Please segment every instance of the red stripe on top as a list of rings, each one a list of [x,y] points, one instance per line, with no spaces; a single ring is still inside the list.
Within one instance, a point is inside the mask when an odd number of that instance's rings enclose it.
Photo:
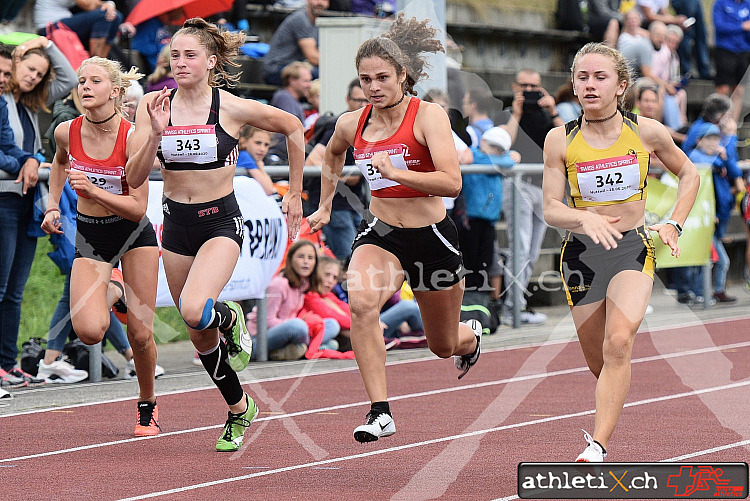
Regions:
[[[362,132],[365,122],[372,110],[372,105],[368,104],[363,110],[358,123],[353,146],[357,150],[383,149],[385,147],[395,147],[402,144],[407,150],[404,156],[408,170],[420,172],[432,172],[436,170],[431,157],[428,147],[418,142],[414,135],[414,123],[422,100],[411,96],[408,107],[401,124],[395,134],[388,138],[372,142],[362,139]],[[399,198],[428,197],[428,194],[406,186],[400,185],[371,191],[372,196],[382,198]]]

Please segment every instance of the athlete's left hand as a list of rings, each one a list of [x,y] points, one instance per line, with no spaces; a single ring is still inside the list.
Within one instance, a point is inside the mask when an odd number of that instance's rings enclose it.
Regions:
[[[381,151],[376,153],[372,156],[371,161],[372,166],[380,172],[382,178],[387,179],[392,179],[392,176],[397,170],[392,164],[389,156],[385,151]]]
[[[655,224],[648,227],[649,230],[657,232],[662,242],[666,245],[670,247],[672,257],[679,258],[681,250],[677,243],[678,237],[678,230],[671,224]]]
[[[281,210],[287,216],[288,236],[290,240],[295,240],[299,232],[302,219],[302,212],[301,193],[290,190],[283,196]]]

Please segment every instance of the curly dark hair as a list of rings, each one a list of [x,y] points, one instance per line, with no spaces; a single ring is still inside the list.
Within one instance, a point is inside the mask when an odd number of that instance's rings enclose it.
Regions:
[[[230,74],[227,70],[227,66],[241,67],[233,59],[238,53],[245,40],[245,34],[219,30],[217,26],[200,18],[192,18],[187,20],[172,38],[172,41],[180,35],[191,35],[196,37],[205,48],[208,55],[217,55],[216,65],[209,72],[208,84],[215,88],[224,85],[231,87],[240,79],[241,72]]]
[[[393,65],[398,75],[406,69],[406,79],[402,86],[404,94],[418,94],[414,89],[416,83],[427,74],[424,70],[426,62],[421,53],[431,53],[444,52],[444,48],[440,41],[434,38],[437,29],[428,26],[429,20],[418,21],[414,16],[406,22],[403,13],[399,13],[398,17],[387,32],[380,36],[366,40],[359,48],[355,60],[355,64],[358,69],[362,59],[377,56]]]

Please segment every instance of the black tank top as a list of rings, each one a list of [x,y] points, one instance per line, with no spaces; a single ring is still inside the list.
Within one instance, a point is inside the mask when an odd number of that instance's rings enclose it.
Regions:
[[[238,157],[238,139],[231,136],[222,128],[219,122],[220,96],[219,89],[213,86],[211,107],[206,125],[196,125],[172,126],[171,115],[169,125],[165,130],[158,149],[157,154],[163,168],[167,170],[209,170],[236,164]],[[173,89],[169,100],[173,100],[177,89]]]

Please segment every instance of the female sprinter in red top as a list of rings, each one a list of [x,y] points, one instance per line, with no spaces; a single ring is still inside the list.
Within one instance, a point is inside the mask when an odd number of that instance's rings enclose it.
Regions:
[[[132,348],[137,375],[154,375],[157,353],[153,335],[153,322],[157,288],[158,250],[154,229],[145,213],[148,200],[148,184],[135,187],[129,185],[125,167],[128,160],[134,153],[132,139],[133,125],[122,116],[121,103],[130,82],[143,76],[132,70],[126,74],[121,72],[119,63],[99,57],[93,57],[84,61],[78,71],[77,93],[86,114],[56,126],[55,135],[57,149],[50,174],[48,206],[41,229],[48,233],[61,233],[59,203],[66,175],[72,188],[78,193],[76,251],[71,273],[70,304],[72,327],[84,344],[92,345],[101,341],[109,325],[111,307],[123,294],[109,283],[113,267],[120,261],[128,298],[127,333]],[[158,435],[159,427],[153,377],[138,377],[140,391],[135,436]]]
[[[440,106],[413,98],[415,84],[424,74],[422,53],[442,51],[441,43],[434,38],[435,30],[413,18],[407,22],[401,14],[385,35],[365,41],[358,50],[355,61],[362,89],[370,104],[359,110],[345,113],[338,119],[335,131],[325,150],[319,209],[307,219],[311,228],[315,232],[329,222],[333,194],[344,163],[347,148],[353,145],[355,161],[369,183],[373,198],[353,243],[353,252],[347,276],[351,310],[351,341],[371,404],[365,423],[354,430],[355,440],[368,443],[396,432],[387,400],[385,365],[386,351],[378,316],[382,306],[401,286],[404,279],[409,281],[422,314],[424,329],[431,351],[442,358],[453,356],[462,376],[477,362],[480,350],[481,325],[474,321],[471,326],[459,323],[464,273],[456,229],[446,212],[441,196],[456,197],[461,190],[461,176],[448,118]]]

